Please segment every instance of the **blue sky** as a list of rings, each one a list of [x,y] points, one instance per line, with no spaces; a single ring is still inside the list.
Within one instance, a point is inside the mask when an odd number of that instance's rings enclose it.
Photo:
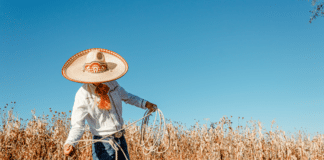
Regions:
[[[324,18],[318,18],[312,24],[308,23],[313,7],[309,1],[285,0],[274,0],[270,1],[250,0],[246,1],[236,0],[229,1],[225,0],[212,1],[208,0],[197,1],[163,0],[152,1],[144,0],[135,1],[127,0],[113,1],[109,0],[89,1],[22,1],[16,0],[8,1],[0,0],[0,22],[1,74],[0,81],[1,87],[0,98],[1,108],[12,101],[16,101],[15,110],[22,119],[30,118],[32,109],[36,108],[36,115],[49,114],[49,108],[62,112],[67,112],[72,109],[75,93],[82,84],[67,80],[61,74],[61,68],[70,57],[83,50],[91,48],[103,48],[118,52],[129,64],[129,72],[117,81],[129,92],[157,104],[167,118],[185,124],[188,128],[197,121],[201,124],[216,122],[225,115],[232,118],[233,126],[237,126],[238,117],[244,117],[239,124],[245,124],[245,120],[259,120],[270,131],[271,120],[275,119],[277,125],[287,132],[294,132],[298,130],[305,130],[311,134],[317,132],[323,133],[324,75],[323,33]],[[136,107],[124,104],[123,115],[124,120],[136,120],[142,117],[145,111]],[[208,123],[203,119],[209,118]]]

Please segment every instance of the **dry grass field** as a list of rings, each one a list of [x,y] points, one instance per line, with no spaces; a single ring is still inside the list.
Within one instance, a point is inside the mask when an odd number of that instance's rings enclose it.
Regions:
[[[260,122],[250,121],[245,127],[241,126],[234,128],[231,127],[231,120],[224,116],[221,121],[214,124],[210,130],[207,126],[197,124],[188,129],[184,129],[184,126],[178,123],[172,123],[170,122],[166,124],[167,130],[165,142],[168,146],[168,138],[171,140],[169,149],[163,154],[152,153],[144,156],[142,147],[140,145],[140,126],[130,126],[125,135],[128,145],[130,157],[133,160],[152,159],[197,160],[216,160],[220,159],[229,160],[317,160],[324,160],[324,135],[315,135],[312,140],[303,132],[296,133],[289,137],[282,131],[277,128],[266,132]],[[38,117],[33,114],[31,119],[27,120],[19,119],[13,115],[13,108],[7,111],[1,109],[2,125],[0,129],[0,159],[24,159],[28,160],[33,159],[39,160],[46,159],[68,159],[63,154],[63,145],[67,137],[70,127],[70,120],[66,113],[62,112],[51,111],[52,115],[43,115]],[[85,148],[79,148],[91,142],[81,142],[77,145],[75,154],[69,159],[78,159],[86,160],[91,159],[91,145]],[[87,130],[81,139],[91,139],[93,135]],[[161,150],[163,150],[167,146],[162,146]]]

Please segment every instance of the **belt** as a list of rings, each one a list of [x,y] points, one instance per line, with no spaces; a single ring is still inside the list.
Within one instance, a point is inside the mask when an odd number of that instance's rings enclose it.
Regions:
[[[125,131],[123,130],[118,132],[117,132],[111,135],[112,136],[116,138],[121,138],[125,133]],[[96,137],[101,138],[106,136],[93,135]],[[109,135],[109,137],[110,137],[110,136]]]
[[[118,132],[117,132],[112,135],[113,136],[116,138],[121,138],[125,133],[125,131],[123,130]]]

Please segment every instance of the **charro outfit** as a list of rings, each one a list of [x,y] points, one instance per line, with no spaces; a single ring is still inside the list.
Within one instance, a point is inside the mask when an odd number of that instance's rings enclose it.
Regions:
[[[114,134],[114,135],[102,140],[109,140],[113,139],[118,145],[112,147],[111,143],[101,142],[96,142],[92,144],[92,155],[94,160],[102,160],[115,159],[116,156],[120,159],[125,159],[123,152],[118,147],[118,155],[115,154],[116,146],[120,146],[129,160],[129,156],[126,141],[124,135],[123,136],[124,131],[116,133],[118,130],[122,129],[124,122],[122,116],[122,101],[128,104],[134,105],[145,110],[147,101],[124,90],[115,80],[123,76],[128,71],[128,65],[124,59],[118,54],[109,50],[98,48],[92,48],[78,53],[70,58],[64,65],[62,69],[62,75],[69,80],[81,83],[86,83],[77,91],[73,107],[71,121],[72,126],[65,144],[71,144],[74,148],[77,143],[73,143],[81,139],[85,129],[85,120],[87,120],[89,127],[94,139],[100,139],[104,136]],[[99,93],[97,89],[100,88],[92,83],[100,83],[107,87],[108,93],[103,92]]]

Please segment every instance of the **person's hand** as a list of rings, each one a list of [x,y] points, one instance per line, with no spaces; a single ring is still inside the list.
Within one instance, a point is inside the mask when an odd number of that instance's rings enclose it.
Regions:
[[[64,147],[64,153],[66,156],[70,156],[73,152],[74,151],[74,147],[73,146],[69,144],[65,144]]]
[[[157,108],[157,105],[149,102],[147,100],[146,105],[146,109],[147,107],[150,111],[151,112],[155,112]]]

